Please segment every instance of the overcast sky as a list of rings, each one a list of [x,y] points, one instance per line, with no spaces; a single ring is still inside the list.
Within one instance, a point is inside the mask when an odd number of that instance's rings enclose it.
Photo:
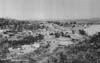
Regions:
[[[3,17],[15,18],[20,19],[34,19],[32,20],[37,19],[74,19],[87,18],[100,17],[100,0],[0,0],[0,16]]]

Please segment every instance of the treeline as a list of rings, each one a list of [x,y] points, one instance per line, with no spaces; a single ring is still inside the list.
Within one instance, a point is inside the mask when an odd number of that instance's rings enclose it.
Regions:
[[[40,35],[34,36],[36,37],[30,36],[24,37],[23,39],[19,40],[5,40],[1,42],[4,44],[8,43],[9,45],[9,47],[14,47],[18,46],[25,45],[33,44],[38,41],[39,42],[44,39],[44,35],[38,34]]]
[[[20,32],[24,30],[35,30],[39,28],[39,26],[40,28],[39,23],[34,21],[34,22],[26,20],[27,21],[23,20],[18,20],[12,19],[0,18],[0,29],[6,29],[15,30]]]

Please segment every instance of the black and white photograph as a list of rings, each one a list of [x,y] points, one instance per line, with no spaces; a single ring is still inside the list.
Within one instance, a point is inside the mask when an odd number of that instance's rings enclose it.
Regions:
[[[0,0],[0,63],[100,63],[100,0]]]

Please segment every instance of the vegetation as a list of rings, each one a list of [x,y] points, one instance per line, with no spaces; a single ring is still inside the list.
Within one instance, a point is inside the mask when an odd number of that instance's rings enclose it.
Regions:
[[[64,48],[64,50],[60,52],[58,52],[51,56],[49,60],[48,58],[48,63],[99,63],[100,61],[100,33],[96,34],[88,39],[89,40],[84,40],[84,41],[79,43],[75,45],[70,45]]]
[[[83,40],[85,41],[80,41],[79,43],[71,45],[65,46],[61,46],[61,49],[59,46],[57,50],[51,54],[48,53],[48,58],[45,63],[100,63],[100,32],[98,32],[98,33],[92,36],[87,36],[90,38],[88,39]],[[22,32],[24,30],[30,30],[32,31],[44,28],[46,26],[41,27],[39,23],[32,22],[26,21],[20,21],[12,19],[11,20],[9,19],[0,18],[0,28],[3,29],[11,29],[8,31],[3,33],[5,34],[12,33],[17,34],[18,32]],[[44,35],[40,34],[36,34],[38,35],[36,36],[29,35],[24,37],[20,40],[8,40],[7,38],[3,38],[6,40],[0,39],[0,55],[3,55],[1,56],[0,57],[1,59],[4,56],[5,59],[7,53],[8,53],[10,52],[6,49],[9,47],[15,47],[27,44],[32,44],[36,42],[42,42],[40,41],[44,39]],[[44,48],[46,49],[44,51],[43,48],[44,47],[40,48],[33,53],[29,54],[31,56],[35,56],[31,54],[33,54],[42,56],[44,53],[44,56],[46,56],[45,53],[42,52],[44,52],[48,50],[49,49]],[[55,35],[56,38],[59,38],[61,36],[65,38],[69,38],[67,37],[71,38],[70,35],[68,35],[62,32],[55,32],[57,33],[52,33],[49,35]],[[56,22],[48,21],[48,23],[53,23],[60,26],[65,26],[67,27],[68,25],[77,24],[76,22],[66,23],[65,24],[60,22]],[[29,57],[29,62],[27,63],[36,63],[36,60],[32,58]],[[85,31],[83,30],[79,30],[80,35],[85,35],[85,36],[87,35]],[[14,63],[9,61],[4,61],[0,60],[1,63]],[[22,62],[13,62],[16,63],[25,63],[24,61]],[[42,58],[44,58],[43,56]]]

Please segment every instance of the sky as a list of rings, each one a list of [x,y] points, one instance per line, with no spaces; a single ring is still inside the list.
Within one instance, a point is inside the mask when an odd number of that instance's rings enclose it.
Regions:
[[[89,18],[100,17],[100,0],[0,0],[0,17],[5,17],[19,19],[30,19],[34,20],[38,19],[36,20],[49,19],[59,19],[57,20],[62,19],[76,19]]]

